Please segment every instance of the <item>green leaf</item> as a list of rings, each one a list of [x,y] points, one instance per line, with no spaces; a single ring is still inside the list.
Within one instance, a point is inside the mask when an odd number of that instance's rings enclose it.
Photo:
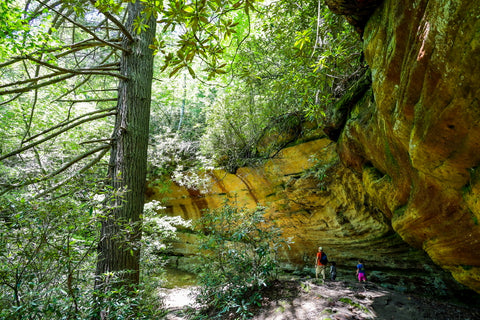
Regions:
[[[195,9],[191,6],[185,6],[183,10],[187,13],[191,13],[195,12]]]
[[[192,77],[192,78],[196,78],[196,76],[194,70],[189,66],[188,65],[188,70],[190,74]]]
[[[183,67],[183,65],[179,65],[181,66],[177,66],[169,75],[169,77],[173,77],[177,72],[178,74],[178,70],[179,72]]]

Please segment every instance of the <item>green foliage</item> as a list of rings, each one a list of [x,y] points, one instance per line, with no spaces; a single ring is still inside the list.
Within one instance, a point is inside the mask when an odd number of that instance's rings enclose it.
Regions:
[[[265,208],[260,207],[254,210],[240,209],[227,203],[222,208],[206,212],[197,225],[203,230],[203,235],[200,249],[203,263],[200,272],[201,289],[197,299],[207,307],[203,310],[203,314],[208,314],[211,319],[219,319],[226,314],[235,313],[237,319],[244,319],[250,317],[250,308],[261,303],[261,289],[269,284],[276,276],[278,265],[276,258],[276,254],[281,247],[288,244],[287,240],[282,239],[280,229],[272,222],[265,219],[264,214]]]
[[[366,307],[362,305],[357,302],[356,302],[351,299],[346,297],[343,297],[339,299],[339,301],[349,305],[353,307],[357,308],[367,313],[371,312]]]
[[[205,110],[216,98],[218,90],[215,86],[209,86],[198,79],[192,79],[185,70],[173,78],[161,74],[157,68],[155,77],[159,80],[153,84],[152,93],[152,112],[150,122],[150,138],[148,154],[149,162],[149,174],[157,181],[165,177],[165,182],[173,180],[178,183],[194,189],[202,189],[205,184],[206,180],[197,174],[210,169],[213,165],[211,159],[200,152],[200,144],[199,140],[206,128],[205,121]]]
[[[59,319],[63,317],[77,317],[77,314],[84,312],[87,305],[88,296],[83,295],[88,289],[87,284],[92,277],[90,265],[92,264],[97,241],[95,230],[97,226],[91,208],[96,204],[87,202],[79,204],[66,198],[53,203],[35,201],[15,196],[4,197],[0,198],[0,275],[0,299],[2,307],[0,319]]]
[[[232,78],[224,92],[207,111],[207,129],[202,140],[202,151],[231,172],[244,165],[251,165],[275,154],[275,150],[284,147],[286,132],[292,136],[292,140],[302,132],[301,124],[306,120],[316,121],[321,120],[327,108],[342,96],[348,86],[360,76],[362,71],[360,58],[361,46],[358,36],[342,17],[335,16],[327,8],[323,1],[277,1],[264,5],[256,14],[251,16],[253,26],[248,30],[250,37],[242,42],[242,46],[229,54],[235,59],[231,67]]]
[[[311,162],[314,164],[312,166],[303,172],[303,177],[312,177],[318,180],[318,187],[325,191],[326,187],[331,179],[329,175],[333,169],[338,163],[338,159],[331,159],[329,160],[319,159],[314,155],[309,158],[309,162]]]
[[[19,2],[11,0],[5,0],[0,3],[0,63],[15,56],[30,54],[39,50],[46,50],[46,44],[58,44],[57,40],[52,33],[55,29],[49,27],[52,17],[47,10],[38,10],[24,11]]]
[[[76,0],[28,2],[24,13],[16,1],[3,1],[0,5],[0,59],[2,75],[0,82],[0,173],[0,194],[5,204],[0,216],[5,219],[0,235],[6,246],[2,258],[2,306],[6,306],[7,317],[56,319],[62,311],[66,317],[82,318],[90,304],[92,291],[85,288],[91,285],[95,263],[92,249],[98,242],[98,220],[110,215],[108,208],[99,208],[95,198],[103,191],[107,168],[105,156],[110,147],[113,121],[107,117],[114,115],[118,79],[127,76],[118,74],[121,52],[129,49],[122,46],[120,39],[129,37],[128,26],[122,25],[125,1],[99,0],[94,3]],[[219,56],[225,43],[236,31],[235,17],[225,18],[232,10],[224,10],[223,5],[232,9],[251,9],[251,1],[242,2],[241,6],[231,7],[236,3],[221,3],[209,1],[207,9],[192,16],[192,6],[174,0],[164,7],[159,1],[140,1],[147,5],[144,18],[162,15],[171,21],[174,28],[187,27],[187,31],[193,29],[189,36],[169,39],[179,41],[173,66],[181,65],[199,55],[209,62],[204,67],[214,74],[224,74]],[[113,318],[124,318],[136,309],[132,300],[122,302],[122,293],[108,288],[103,292],[96,292],[96,298],[106,303],[102,308]],[[165,237],[173,231],[158,230],[157,226],[163,222],[171,226],[174,222],[147,216],[145,244],[149,250],[143,250],[143,267],[152,267],[156,261],[151,256],[159,248],[154,237]],[[139,222],[115,221],[121,229],[117,237],[129,237],[138,226]],[[212,15],[198,28],[194,27],[195,16]],[[140,34],[146,27],[142,20],[137,19],[134,26]],[[178,5],[181,10],[169,17],[169,9],[176,10]],[[191,41],[200,39],[199,52]],[[189,146],[181,160],[188,162]],[[205,57],[206,53],[212,53],[212,59]],[[201,111],[195,110],[197,116],[201,119]],[[131,291],[119,286],[118,290]],[[226,36],[217,36],[224,31]]]
[[[76,319],[98,319],[98,314],[102,313],[102,319],[125,319],[137,320],[160,319],[165,316],[165,312],[156,291],[156,287],[147,282],[137,287],[133,291],[129,288],[125,286],[115,286],[116,290],[97,290],[89,293],[89,296],[94,298],[89,301],[90,303],[84,314],[78,315]],[[114,274],[107,275],[110,279],[112,286],[114,279]],[[101,300],[101,304],[97,303]]]
[[[149,174],[156,183],[164,186],[163,190],[167,191],[169,187],[169,182],[174,181],[178,184],[191,189],[199,190],[203,190],[207,189],[210,181],[208,175],[204,174],[213,168],[210,160],[202,155],[198,150],[198,142],[190,141],[181,138],[179,134],[171,132],[169,128],[166,128],[164,133],[152,136],[153,146],[149,150]]]
[[[159,22],[163,25],[162,34],[169,30],[174,31],[178,34],[177,45],[174,50],[169,50],[166,42],[159,38],[151,47],[156,53],[161,53],[164,59],[163,71],[170,67],[169,76],[173,76],[185,68],[194,79],[197,75],[193,67],[195,58],[205,63],[203,71],[206,72],[209,80],[215,77],[226,73],[225,68],[228,64],[221,61],[227,47],[235,41],[233,37],[238,31],[237,27],[239,23],[238,18],[242,16],[237,12],[242,11],[248,16],[254,8],[255,0],[244,0],[240,1],[232,0],[223,1],[205,0],[195,3],[183,0],[157,1],[146,0],[142,2],[146,5],[145,17],[154,16],[159,18]],[[140,33],[144,25],[142,19],[136,19],[134,28]]]
[[[228,101],[216,103],[214,112],[208,113],[207,125],[205,134],[202,139],[202,152],[208,157],[215,159],[215,165],[224,167],[229,172],[234,173],[238,167],[248,165],[253,165],[265,158],[259,152],[257,146],[262,137],[261,133],[262,129],[265,125],[265,119],[261,114],[260,109],[253,107],[247,110],[241,107],[245,101],[244,96],[231,96]]]
[[[23,19],[23,13],[21,9],[17,6],[13,6],[14,2],[13,0],[5,0],[0,3],[0,39],[12,38],[15,37],[18,32],[28,30],[28,26],[27,21]]]
[[[157,286],[163,280],[161,276],[163,272],[164,262],[162,258],[162,254],[169,249],[172,241],[178,240],[177,233],[178,228],[185,229],[191,227],[191,221],[182,218],[178,216],[168,216],[163,213],[164,207],[161,206],[159,202],[155,200],[145,204],[143,220],[144,218],[142,239],[141,262],[141,277],[151,284],[154,281],[158,281]]]
[[[200,185],[206,181],[188,168],[195,167],[209,170],[212,158],[231,171],[269,157],[300,133],[305,114],[316,119],[325,105],[340,95],[357,68],[358,47],[344,22],[321,7],[322,24],[317,18],[317,2],[278,1],[256,9],[257,2],[249,0],[201,0],[194,5],[189,1],[127,0],[99,0],[93,3],[77,0],[30,2],[26,11],[19,7],[20,1],[7,0],[0,3],[0,155],[2,159],[0,166],[0,319],[79,319],[92,317],[101,308],[92,308],[96,299],[103,301],[102,308],[110,319],[154,318],[159,306],[148,307],[163,263],[154,255],[165,249],[177,226],[184,226],[183,222],[146,211],[141,276],[147,286],[133,291],[129,288],[93,292],[91,288],[95,266],[95,248],[98,241],[98,220],[108,214],[100,202],[105,190],[104,179],[107,175],[107,153],[110,146],[118,78],[119,59],[121,55],[121,38],[130,36],[120,28],[126,6],[139,1],[145,5],[144,15],[134,21],[134,32],[141,33],[146,30],[145,18],[154,16],[164,27],[150,47],[158,53],[156,75],[159,80],[153,87],[151,142],[152,174],[170,174],[178,182],[191,187]],[[203,275],[205,285],[201,297],[221,315],[233,310],[242,317],[248,317],[249,308],[260,300],[259,289],[275,276],[276,265],[275,254],[282,242],[279,230],[264,219],[262,208],[252,211],[226,206],[222,210],[203,220],[206,232],[205,244],[207,263]],[[217,79],[225,88],[210,87],[202,76],[208,80]],[[127,235],[133,230],[129,222],[119,221]],[[168,80],[160,74],[164,72],[170,76],[184,75],[183,79]],[[118,274],[108,274],[112,282]],[[187,83],[186,76],[198,81]],[[236,60],[228,65],[225,59]]]
[[[176,226],[188,227],[188,223],[176,217],[165,217],[156,212],[161,209],[156,202],[147,206],[145,212],[145,231],[142,244],[142,285],[132,292],[127,287],[120,287],[113,290],[92,290],[92,284],[95,267],[95,256],[98,240],[98,216],[102,214],[100,200],[79,201],[78,198],[62,198],[52,202],[21,198],[15,194],[0,197],[0,293],[0,319],[91,319],[99,310],[103,310],[109,319],[152,319],[159,318],[163,311],[156,289],[160,286],[163,263],[157,254],[167,248],[168,241],[175,238]],[[116,275],[112,273],[107,275],[110,284],[115,283]],[[96,187],[90,186],[93,192]],[[101,306],[96,303],[102,301]]]

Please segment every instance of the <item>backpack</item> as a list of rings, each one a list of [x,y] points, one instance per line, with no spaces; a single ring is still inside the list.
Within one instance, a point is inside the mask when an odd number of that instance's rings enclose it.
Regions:
[[[327,265],[328,261],[327,255],[326,254],[322,252],[320,260],[320,263],[323,265]]]
[[[357,267],[359,273],[365,273],[365,268],[363,264],[358,264]]]

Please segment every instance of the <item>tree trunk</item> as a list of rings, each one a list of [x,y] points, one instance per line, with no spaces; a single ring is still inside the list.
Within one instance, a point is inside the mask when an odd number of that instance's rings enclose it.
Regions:
[[[108,176],[112,190],[111,198],[106,201],[108,207],[106,215],[102,222],[101,235],[98,250],[95,287],[102,290],[107,290],[111,287],[119,287],[125,285],[133,289],[139,281],[139,268],[141,229],[142,223],[141,216],[143,209],[146,178],[147,149],[151,98],[151,90],[153,71],[153,53],[149,46],[153,41],[155,34],[155,19],[151,17],[147,23],[150,27],[138,34],[132,29],[134,19],[140,15],[143,7],[140,1],[128,4],[128,15],[127,28],[134,37],[134,42],[125,38],[122,45],[130,51],[123,53],[120,66],[121,72],[128,80],[120,80],[118,91],[118,101]]]

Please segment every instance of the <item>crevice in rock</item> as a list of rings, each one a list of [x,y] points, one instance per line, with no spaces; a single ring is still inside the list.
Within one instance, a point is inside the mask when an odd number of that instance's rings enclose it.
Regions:
[[[370,69],[366,69],[362,77],[350,87],[344,95],[330,108],[326,112],[326,116],[323,124],[325,133],[332,141],[338,141],[341,133],[345,126],[350,115],[351,110],[356,103],[361,100],[364,95],[371,87],[372,82],[371,71]]]

